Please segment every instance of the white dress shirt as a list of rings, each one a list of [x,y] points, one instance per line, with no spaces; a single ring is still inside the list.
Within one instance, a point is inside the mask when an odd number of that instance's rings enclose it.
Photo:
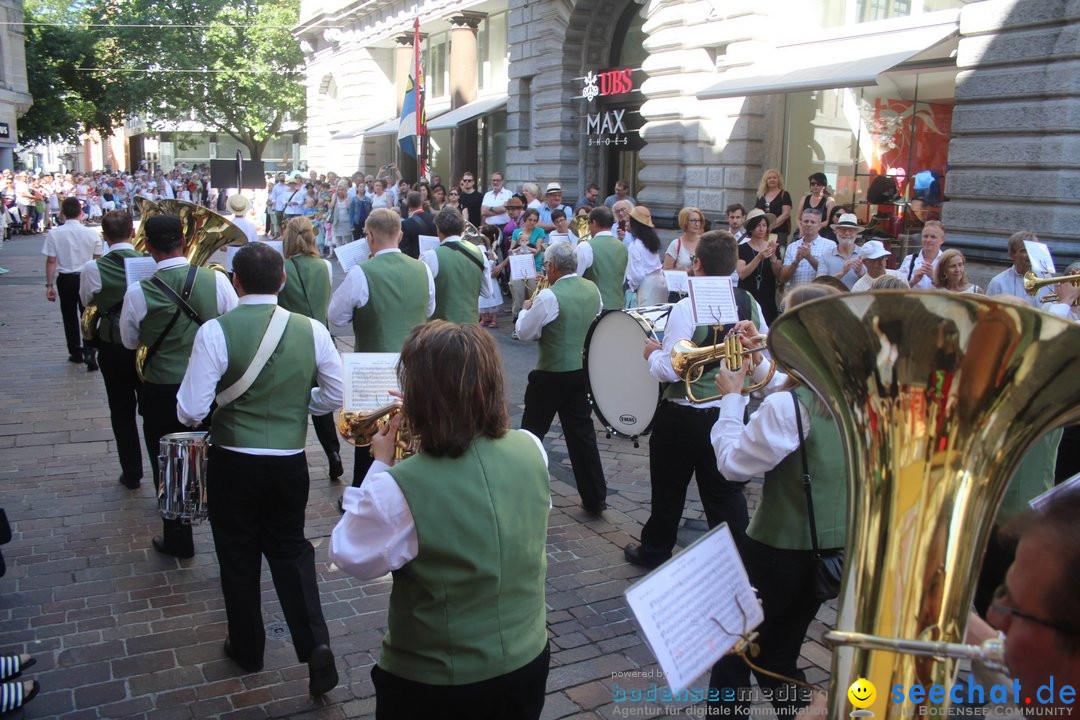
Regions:
[[[77,219],[68,219],[61,225],[50,230],[44,241],[42,248],[42,255],[56,258],[58,273],[78,273],[90,260],[102,254],[103,244],[100,233],[84,225]]]
[[[497,193],[490,190],[486,192],[482,200],[482,207],[493,208],[505,205],[514,194],[508,189],[504,187]],[[505,225],[510,219],[508,213],[504,213],[489,216],[485,221],[490,224],[499,225]]]
[[[556,320],[559,315],[559,308],[558,299],[549,287],[542,290],[538,293],[530,309],[521,309],[515,328],[520,340],[539,340],[544,326]],[[566,278],[577,277],[577,274],[569,274],[559,278],[555,284]],[[602,297],[601,296],[600,311],[603,312]]]
[[[789,392],[776,392],[767,396],[745,426],[743,420],[745,409],[744,397],[736,393],[727,394],[720,400],[720,414],[711,431],[710,438],[717,460],[718,470],[731,482],[744,482],[762,476],[799,447],[798,428],[795,415],[795,404]],[[810,415],[800,402],[804,438],[810,435]]]
[[[989,283],[986,292],[987,296],[1004,295],[1012,295],[1021,299],[1033,307],[1041,308],[1042,304],[1038,296],[1052,291],[1048,289],[1042,289],[1034,296],[1028,295],[1024,287],[1024,277],[1016,271],[1015,266],[1010,267],[993,277]]]
[[[865,271],[861,274],[854,269],[850,269],[842,276],[838,276],[849,259],[856,259],[860,257],[859,247],[853,247],[850,257],[846,258],[841,255],[837,245],[829,252],[824,255],[819,262],[818,276],[826,275],[837,276],[850,290]]]
[[[591,245],[587,242],[577,243],[575,247],[577,262],[576,274],[581,275],[593,264],[593,251]],[[601,235],[606,235],[609,233],[601,233]]]
[[[646,277],[662,269],[662,260],[659,252],[652,252],[647,249],[642,240],[636,239],[629,247],[627,267],[625,273],[625,277],[631,289],[636,292]]]
[[[284,213],[287,216],[303,215],[304,211],[304,205],[307,199],[307,193],[304,187],[300,186],[297,190],[294,195],[291,190],[283,194],[285,202]]]
[[[187,370],[177,395],[177,417],[184,425],[195,426],[207,416],[217,393],[217,386],[228,367],[228,348],[219,322],[215,318],[204,323],[196,333]],[[313,415],[325,415],[341,408],[343,399],[341,358],[327,329],[317,320],[306,318],[311,324],[313,333],[318,386],[311,389],[308,412]],[[245,448],[222,446],[229,450],[252,455],[278,456],[293,455],[303,452],[304,447],[287,449]],[[241,305],[277,304],[277,295],[251,294],[238,299]]]
[[[232,216],[232,222],[244,232],[248,242],[255,242],[257,238],[257,228],[253,222],[242,216]]]
[[[375,579],[401,568],[418,555],[418,538],[415,522],[402,491],[388,471],[390,467],[376,460],[369,469],[361,486],[346,488],[342,501],[343,516],[332,532],[329,547],[329,559],[346,573],[360,579]],[[526,433],[534,442],[546,467],[547,457],[541,441],[525,430],[509,430]]]
[[[351,267],[344,281],[333,294],[330,300],[328,310],[328,321],[336,326],[348,326],[352,321],[354,308],[362,308],[368,303],[370,295],[368,282],[361,263]],[[434,279],[430,266],[424,266],[427,271],[429,296],[427,314],[428,318],[434,313],[436,302]],[[388,248],[376,252],[375,256],[391,253],[401,253],[399,248]]]
[[[428,266],[432,278],[437,277],[439,270],[438,258],[435,249],[422,252],[419,259]],[[486,283],[481,282],[481,289],[479,297],[483,297],[488,298],[493,296],[493,289]],[[445,245],[452,242],[461,242],[461,236],[449,236],[443,240],[441,244]]]
[[[662,348],[651,353],[648,359],[650,373],[658,382],[673,383],[683,383],[674,370],[671,363],[671,351],[678,340],[692,340],[697,327],[694,323],[692,304],[689,298],[683,298],[673,306],[667,320]],[[675,404],[706,408],[721,406],[719,399],[701,403],[692,403],[684,396],[672,400]],[[756,311],[759,320],[758,333],[768,335],[768,326],[759,305]],[[711,333],[706,339],[705,344],[709,345],[713,343]],[[748,397],[742,396],[744,407],[748,401]],[[751,297],[752,308],[758,302]],[[759,367],[767,365],[763,362]],[[722,337],[717,340],[722,341]]]
[[[859,292],[870,291],[872,284],[876,278],[872,278],[868,273],[864,273],[855,283],[851,288],[851,292]],[[896,271],[887,269],[885,269],[884,274],[887,275],[897,275]]]
[[[129,349],[137,349],[140,325],[147,313],[147,306],[141,283],[137,282],[129,285],[124,297],[120,320],[121,341]],[[217,307],[219,314],[223,314],[236,307],[237,297],[229,279],[224,273],[214,271]],[[157,263],[157,270],[162,270],[189,265],[188,260],[183,257],[167,259]]]
[[[897,272],[898,276],[909,282],[909,277],[913,277],[913,272],[925,261],[922,249],[918,254],[908,255],[902,262]],[[911,289],[931,290],[934,289],[933,277],[943,253],[939,250],[935,258],[931,263],[933,270],[928,274],[921,277],[917,282],[911,283]],[[912,265],[913,259],[917,264],[913,270]]]
[[[811,255],[818,261],[818,269],[814,268],[808,260],[800,260],[797,265],[794,274],[787,282],[787,287],[791,288],[811,282],[819,274],[819,270],[823,267],[824,259],[826,255],[835,251],[836,243],[826,238],[817,235],[809,244]],[[798,248],[805,244],[805,239],[800,239],[788,245],[785,251],[783,266],[789,266],[795,264]]]
[[[82,269],[80,279],[80,300],[84,306],[88,305],[95,294],[101,291],[102,286],[99,267],[96,260],[92,259],[86,262]],[[120,250],[134,250],[132,243],[122,242],[110,245],[106,254]]]

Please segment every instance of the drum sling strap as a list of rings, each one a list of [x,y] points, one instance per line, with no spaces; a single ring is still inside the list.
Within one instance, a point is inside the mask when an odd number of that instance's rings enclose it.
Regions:
[[[218,409],[234,401],[246,392],[256,380],[267,362],[280,343],[289,320],[291,313],[278,306],[272,315],[255,355],[247,369],[241,377],[229,387],[217,394],[216,401]]]
[[[152,359],[167,337],[182,314],[186,315],[190,320],[200,326],[204,323],[186,301],[191,294],[198,270],[197,266],[190,266],[182,291],[179,295],[159,277],[155,274],[150,281],[163,292],[169,300],[175,304],[177,308],[173,316],[162,333],[148,349],[143,367],[148,366]]]

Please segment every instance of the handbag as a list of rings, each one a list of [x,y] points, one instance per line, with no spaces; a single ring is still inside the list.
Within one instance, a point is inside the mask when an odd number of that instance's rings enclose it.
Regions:
[[[791,395],[795,404],[795,412],[798,431],[800,452],[803,472],[802,478],[808,513],[814,562],[814,595],[817,600],[822,601],[833,599],[839,595],[844,561],[844,549],[822,551],[818,543],[811,487],[812,481],[809,471],[799,401],[793,389]]]

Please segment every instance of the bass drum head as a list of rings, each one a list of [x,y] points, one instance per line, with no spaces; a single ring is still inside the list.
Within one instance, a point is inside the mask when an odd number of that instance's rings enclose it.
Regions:
[[[648,363],[643,357],[644,341],[649,337],[656,337],[656,329],[662,329],[670,305],[660,308],[642,308],[637,311],[625,310],[608,310],[594,321],[586,338],[584,361],[590,399],[598,419],[613,434],[634,439],[649,432],[661,397],[661,384],[650,375]]]

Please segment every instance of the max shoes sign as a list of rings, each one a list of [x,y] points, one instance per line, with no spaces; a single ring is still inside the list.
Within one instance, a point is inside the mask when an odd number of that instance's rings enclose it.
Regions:
[[[617,109],[594,114],[590,112],[587,116],[587,122],[586,133],[589,137],[589,145],[628,145],[628,131],[624,122],[626,109]]]

